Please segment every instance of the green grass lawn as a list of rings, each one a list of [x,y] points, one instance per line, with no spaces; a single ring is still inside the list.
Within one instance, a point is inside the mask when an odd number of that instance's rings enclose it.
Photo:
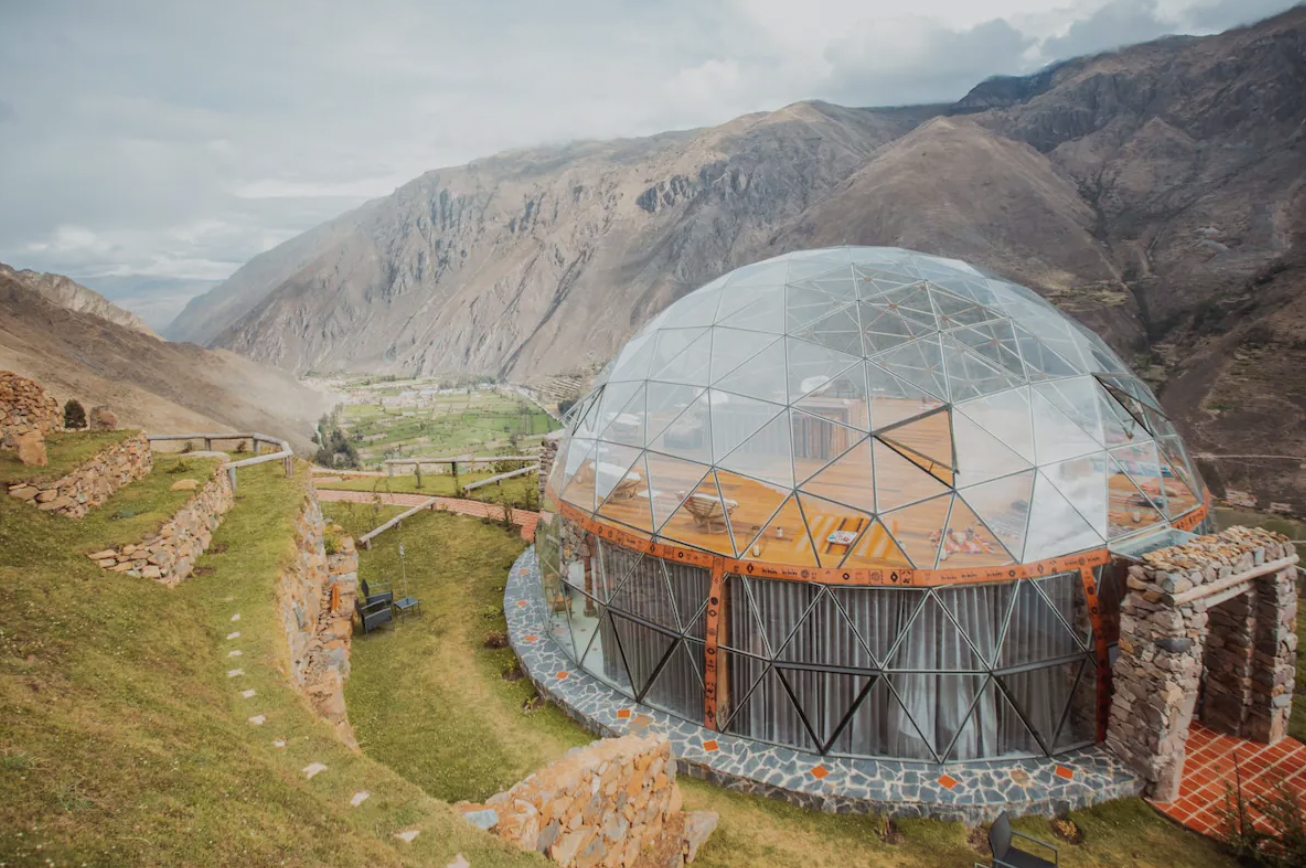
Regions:
[[[453,477],[449,474],[422,473],[422,486],[418,488],[416,474],[398,474],[393,477],[345,477],[337,482],[316,482],[317,488],[327,490],[344,490],[389,493],[417,493],[432,496],[455,496]],[[538,491],[538,477],[533,473],[484,487],[465,493],[466,498],[499,504],[505,496],[512,503],[522,503],[528,491]],[[459,483],[464,485],[491,477],[493,473],[489,471],[478,471],[471,473],[459,473]]]
[[[543,859],[511,850],[463,823],[450,809],[378,762],[343,747],[285,681],[284,636],[275,600],[279,569],[294,552],[293,533],[307,472],[287,480],[277,463],[241,470],[239,492],[196,575],[172,591],[155,582],[103,572],[80,553],[106,544],[109,526],[93,518],[77,522],[39,512],[13,498],[0,497],[0,864],[114,866],[431,866],[443,868],[461,851],[474,866],[544,865]],[[99,513],[159,508],[155,475],[171,481],[161,462],[154,476],[122,489]],[[393,832],[417,826],[423,833],[410,845],[396,840]],[[329,767],[309,782],[300,770],[313,761]],[[373,794],[360,808],[350,807],[351,794],[364,788]],[[229,680],[225,672],[237,664],[246,674]],[[254,714],[267,715],[263,727],[246,722]],[[233,647],[244,651],[238,660],[226,656]],[[252,699],[241,698],[241,689],[257,690]]]
[[[535,694],[527,679],[503,680],[516,661],[510,649],[485,649],[486,634],[507,629],[501,608],[507,570],[524,545],[517,537],[492,524],[444,513],[422,513],[405,522],[402,533],[410,593],[422,599],[425,615],[355,640],[346,701],[363,749],[427,791],[443,799],[481,800],[593,738],[552,705],[527,713],[522,705]],[[970,868],[976,861],[988,862],[968,842],[968,830],[960,824],[931,821],[900,821],[903,842],[894,846],[881,840],[877,818],[808,812],[782,802],[742,796],[682,776],[687,808],[717,810],[722,822],[695,862],[705,868],[797,866],[931,868]],[[1233,867],[1211,842],[1164,819],[1139,799],[1128,799],[1071,815],[1085,835],[1082,845],[1061,844],[1061,865],[1142,868],[1182,865],[1197,868]],[[378,537],[372,550],[361,553],[360,575],[367,580],[400,580],[398,531]],[[356,533],[374,526],[374,517],[342,504],[326,504],[326,513]],[[1049,841],[1056,840],[1047,821],[1036,818],[1018,821],[1019,829]]]
[[[140,432],[129,430],[104,431],[55,432],[44,436],[49,462],[45,467],[30,467],[19,462],[15,452],[8,450],[0,451],[0,485],[22,481],[35,482],[52,481],[61,478],[108,446],[118,443]]]

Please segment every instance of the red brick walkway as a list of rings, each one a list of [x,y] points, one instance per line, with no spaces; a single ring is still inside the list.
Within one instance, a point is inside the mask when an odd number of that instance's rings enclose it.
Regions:
[[[472,500],[428,496],[419,494],[354,491],[328,490],[318,489],[318,500],[330,502],[374,503],[374,498],[379,497],[383,503],[394,506],[415,507],[432,500],[434,509],[477,517],[501,518],[503,514],[500,506]],[[540,514],[524,510],[513,509],[512,522],[521,527],[521,538],[532,542]]]
[[[1191,829],[1215,837],[1220,831],[1227,787],[1236,787],[1235,758],[1241,771],[1244,796],[1249,797],[1268,793],[1273,781],[1282,776],[1306,806],[1306,746],[1291,737],[1270,746],[1221,734],[1195,721],[1187,743],[1187,754],[1179,798],[1173,802],[1152,804],[1161,812]],[[1264,820],[1256,814],[1258,826]]]

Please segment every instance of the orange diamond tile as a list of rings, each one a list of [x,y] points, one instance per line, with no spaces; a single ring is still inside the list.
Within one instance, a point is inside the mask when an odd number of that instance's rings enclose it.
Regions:
[[[812,768],[810,772],[812,776],[818,780],[822,780],[831,773],[823,765],[817,765],[816,767]]]
[[[617,711],[616,715],[618,719],[629,719],[631,716],[631,710],[627,708],[622,708]]]
[[[527,605],[527,601],[523,600],[519,600],[516,604],[519,608],[524,607]]]
[[[522,638],[525,642],[532,643],[538,641],[538,636],[534,634],[530,634]]]
[[[704,742],[702,746],[705,751],[712,752],[719,750],[719,746],[717,740],[709,740]]]
[[[1067,780],[1072,780],[1074,776],[1074,770],[1064,766],[1058,765],[1054,771],[1057,776]]]
[[[564,680],[569,677],[569,672],[565,671],[561,671],[556,674],[556,678],[560,680]]]
[[[956,779],[946,774],[944,774],[938,778],[938,783],[948,790],[952,790],[958,783]]]

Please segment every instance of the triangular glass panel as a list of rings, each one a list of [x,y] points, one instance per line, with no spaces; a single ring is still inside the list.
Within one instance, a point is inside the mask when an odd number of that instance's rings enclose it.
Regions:
[[[646,435],[649,443],[653,442],[657,437],[704,393],[704,388],[679,384],[668,384],[650,381],[647,386],[647,396]]]
[[[769,284],[760,286],[728,285],[724,291],[721,305],[718,311],[718,324],[738,329],[757,331],[777,335],[785,331],[785,291],[782,284]]]
[[[1091,650],[1091,619],[1084,591],[1082,575],[1077,571],[1055,574],[1036,581],[1036,587],[1076,638],[1081,649],[1086,651]]]
[[[926,285],[920,282],[909,286],[887,292],[871,300],[870,304],[887,311],[897,314],[909,323],[917,337],[937,331],[939,327]]]
[[[692,460],[708,463],[712,462],[712,435],[708,393],[704,392],[674,420],[669,423],[650,443],[648,448]]]
[[[1137,486],[1157,508],[1164,512],[1166,505],[1164,482],[1161,471],[1158,451],[1155,442],[1147,441],[1112,449],[1110,453],[1112,457],[1125,471]]]
[[[777,666],[776,671],[798,703],[809,730],[821,747],[830,744],[856,702],[870,688],[874,675],[869,673],[859,674],[834,672]]]
[[[943,411],[914,420],[887,430],[881,430],[876,438],[892,447],[900,454],[947,485],[954,484],[953,432],[950,423],[950,414]]]
[[[599,418],[599,439],[638,448],[645,445],[646,387],[644,383],[611,383],[605,389],[604,402]],[[623,398],[627,399],[622,403],[618,402]]]
[[[1017,376],[1007,371],[961,344],[955,339],[954,332],[941,337],[942,352],[952,400],[958,402],[1012,388],[1025,382],[1023,375]]]
[[[650,377],[656,377],[660,371],[666,369],[669,363],[701,339],[708,336],[709,341],[706,346],[707,358],[710,358],[710,337],[708,328],[665,328],[657,332],[657,342],[650,366]]]
[[[573,597],[578,601],[583,599],[580,594],[564,585],[559,585],[554,596],[549,600],[549,637],[565,655],[570,660],[574,662],[578,660],[578,653],[572,637],[569,613]]]
[[[1040,472],[1036,481],[1023,562],[1032,562],[1104,546],[1104,541],[1091,525],[1058,491],[1050,479]]]
[[[1108,472],[1108,540],[1129,535],[1164,522],[1164,517],[1159,507],[1141,490],[1121,465],[1112,457],[1107,462]]]
[[[889,679],[882,677],[877,679],[835,739],[829,751],[835,755],[935,761],[935,756],[889,686]]]
[[[996,668],[1003,669],[1022,667],[1043,661],[1065,657],[1079,653],[1083,650],[1078,640],[1066,625],[1063,619],[1030,579],[1017,580],[1016,597],[1004,636]]]
[[[864,365],[858,363],[837,375],[815,390],[790,403],[795,408],[865,432],[870,430],[870,406],[865,379]]]
[[[1109,387],[1131,396],[1143,406],[1159,413],[1164,416],[1160,403],[1155,396],[1137,377],[1126,371],[1119,375],[1101,374],[1097,377]]]
[[[550,471],[546,487],[549,492],[555,496],[560,496],[565,484],[570,478],[567,472],[568,463],[568,457],[571,447],[571,440],[564,440],[560,445],[558,450],[554,457],[554,461]]]
[[[573,438],[593,439],[598,433],[598,416],[601,393],[594,393],[586,398],[581,409],[573,418],[571,432]]]
[[[649,488],[655,525],[655,530],[674,513],[710,470],[707,466],[655,453],[646,453],[646,459],[648,472],[647,481]]]
[[[1099,536],[1105,540],[1108,536],[1108,465],[1106,453],[1097,453],[1043,466],[1041,471],[1088,522]]]
[[[996,437],[986,431],[964,414],[954,413],[951,418],[957,454],[956,459],[957,471],[954,484],[957,488],[969,487],[994,479],[1029,470],[1032,465]]]
[[[1031,405],[1038,463],[1044,465],[1101,451],[1102,445],[1084,432],[1082,428],[1063,413],[1051,402],[1035,390],[1031,390]]]
[[[715,382],[714,388],[736,394],[783,405],[788,401],[787,382],[787,373],[783,343],[777,341],[767,352],[761,353],[748,362]]]
[[[1078,660],[1045,668],[997,675],[1001,686],[1028,727],[1035,734],[1044,750],[1049,753],[1055,749],[1055,739],[1070,698],[1077,682],[1083,661]]]
[[[873,453],[878,511],[882,513],[947,492],[948,488],[945,484],[891,447],[873,439]]]
[[[747,361],[765,351],[771,351],[779,339],[760,335],[758,333],[719,326],[712,330],[712,349],[709,369],[711,382],[716,382],[736,370]]]
[[[600,541],[598,549],[594,577],[594,594],[602,602],[606,603],[614,592],[623,585],[640,565],[645,563],[645,555],[619,546]]]
[[[818,561],[803,516],[796,497],[791,497],[783,503],[781,507],[761,533],[746,546],[741,546],[740,558],[746,560],[757,560],[799,566],[817,567]]]
[[[853,551],[862,534],[872,526],[873,518],[869,514],[829,501],[799,493],[799,500],[821,567],[838,567],[849,553]]]
[[[1020,560],[1025,547],[1036,471],[1030,470],[993,480],[959,491],[958,496],[975,513],[1016,560]]]
[[[733,558],[736,553],[730,533],[728,513],[738,506],[737,502],[724,500],[720,494],[714,472],[705,477],[668,521],[663,524],[659,531],[662,537]]]
[[[647,379],[656,344],[656,332],[637,336],[626,344],[611,367],[608,376],[608,384],[620,381],[642,381]]]
[[[1012,602],[1015,596],[1016,582],[1004,582],[999,584],[983,585],[965,585],[935,589],[935,593],[939,602],[949,613],[980,658],[983,668],[995,666],[1003,630],[1006,626]]]
[[[662,562],[656,558],[646,558],[612,595],[610,605],[615,610],[678,632],[679,626]]]
[[[647,488],[643,475],[642,451],[636,448],[608,443],[598,443],[595,454],[596,502],[602,504],[611,497],[617,500],[629,499],[639,491]]]
[[[746,581],[746,588],[754,606],[758,621],[762,624],[764,637],[771,657],[778,656],[796,629],[804,622],[823,592],[820,586],[802,582],[784,582],[751,579]],[[739,603],[736,595],[731,604]]]
[[[771,658],[771,653],[765,630],[748,586],[749,580],[739,575],[726,575],[724,586],[724,598],[728,601],[718,637],[721,646],[762,658]],[[760,677],[761,671],[757,670],[754,677]]]
[[[787,379],[789,400],[793,401],[827,386],[859,361],[858,357],[791,337],[785,340],[787,360]]]
[[[705,624],[704,613],[707,606],[710,588],[710,575],[708,571],[674,562],[664,562],[667,574],[668,582],[676,608],[681,632],[698,639],[703,639],[705,634]]]
[[[719,467],[792,489],[794,484],[792,462],[792,450],[788,414],[781,414],[760,429],[727,455],[717,460]]]
[[[563,500],[590,513],[595,512],[596,502],[596,482],[597,444],[587,440],[572,440],[573,448],[568,457],[568,463],[571,464],[574,456],[576,466],[562,494]],[[585,454],[577,456],[582,448]]]
[[[832,280],[851,277],[850,259],[846,248],[832,248],[831,249],[811,251],[810,255],[791,258],[787,280],[788,284],[801,283],[809,283],[827,279]]]
[[[954,414],[959,412],[988,432],[1018,454],[1031,465],[1035,463],[1035,449],[1029,388],[1022,387],[954,405]]]
[[[905,344],[875,356],[871,361],[900,378],[945,401],[949,399],[948,383],[938,337],[930,337]]]
[[[1097,684],[1097,668],[1092,660],[1087,660],[1084,664],[1077,682],[1072,692],[1067,709],[1054,744],[1054,751],[1061,752],[1090,745],[1097,741],[1098,729]]]
[[[862,432],[839,424],[824,416],[790,410],[791,439],[795,479],[802,480],[817,474],[854,445],[865,438]]]
[[[994,531],[990,530],[961,498],[956,497],[941,542],[938,565],[940,569],[966,569],[1001,566],[1014,563],[1015,559],[1004,547]]]
[[[647,687],[660,668],[663,661],[677,641],[676,637],[667,634],[653,628],[613,613],[612,619],[626,665],[629,677],[637,699],[641,697]]]
[[[616,688],[620,692],[628,694],[634,693],[620,647],[617,641],[611,615],[600,605],[600,616],[597,621],[596,628],[580,663],[580,668]]]
[[[773,669],[769,668],[748,697],[744,699],[725,727],[727,732],[757,740],[782,744],[813,752],[819,749],[792,700],[789,689]]]
[[[874,363],[868,361],[865,366],[870,407],[871,426],[875,430],[886,428],[915,417],[923,415],[944,406],[944,401],[933,394],[888,372]]]
[[[882,520],[902,549],[908,554],[916,568],[930,570],[935,568],[942,534],[942,529],[946,521],[953,495],[949,493],[881,516]],[[877,454],[877,469],[879,465],[879,458]],[[931,476],[923,478],[933,481]],[[880,479],[877,472],[877,486]]]
[[[971,299],[960,297],[949,292],[941,291],[936,285],[931,285],[930,294],[941,330],[948,331],[959,329],[1000,320],[1005,322],[1005,315],[982,306]]]
[[[716,726],[720,731],[729,732],[729,724],[739,710],[744,707],[748,699],[770,667],[769,661],[719,648],[716,706]],[[745,719],[739,722],[744,726],[749,725],[749,721]]]
[[[713,330],[709,329],[660,365],[655,364],[651,373],[651,379],[675,383],[704,386],[708,384],[713,342]],[[677,330],[661,332],[663,337],[677,334]],[[670,345],[675,346],[679,341],[672,341]],[[659,345],[659,357],[663,347]]]
[[[645,534],[651,534],[655,529],[648,481],[646,460],[642,455],[633,465],[598,510],[599,515],[637,530]]]
[[[839,300],[850,302],[856,301],[857,295],[855,279],[851,267],[847,266],[826,274],[815,276],[806,281],[810,285],[822,291]]]
[[[752,541],[759,535],[792,492],[789,488],[742,477],[719,468],[716,473],[723,500],[720,507],[709,504],[702,505],[712,518],[723,512],[738,550],[742,553],[747,551]],[[754,555],[754,559],[761,559],[759,555]]]
[[[783,412],[783,406],[715,390],[708,392],[712,419],[713,459],[718,462]]]
[[[827,591],[839,603],[850,623],[872,655],[871,668],[881,668],[890,657],[896,645],[903,637],[907,627],[924,604],[928,592],[921,590],[886,587],[853,588],[831,587]]]
[[[862,354],[869,356],[883,352],[930,333],[930,329],[926,326],[905,318],[895,310],[869,302],[861,302],[858,306],[859,321],[862,338]]]
[[[792,633],[785,645],[777,652],[776,659],[788,662],[862,669],[874,668],[875,664],[861,638],[855,630],[835,598],[827,593],[819,597],[807,616]]]
[[[1127,444],[1140,439],[1147,439],[1149,435],[1139,419],[1132,414],[1106,387],[1098,382],[1098,404],[1103,427],[1103,439],[1108,447]]]
[[[1026,377],[1025,366],[1021,357],[1016,333],[1010,322],[1004,319],[953,330],[950,334],[951,338],[1019,382],[1023,382]]]
[[[1187,466],[1180,441],[1175,437],[1158,441],[1161,472],[1164,480],[1168,512],[1171,519],[1178,517],[1197,507],[1201,502],[1192,483],[1192,472]]]
[[[1043,749],[998,684],[997,679],[989,679],[967,722],[955,740],[949,761],[963,761],[1000,758],[1013,758],[1043,755]]]
[[[699,326],[708,326],[714,323],[725,283],[725,278],[718,279],[678,299],[668,308],[666,317],[660,324],[664,326],[669,325],[680,328]]]
[[[791,334],[805,326],[824,318],[835,310],[845,305],[848,301],[835,298],[806,282],[798,283],[791,283],[786,286],[786,331]]]
[[[822,471],[815,474],[800,487],[806,493],[842,503],[869,513],[876,512],[871,445],[872,440],[862,439],[858,444],[833,461]]]
[[[1028,378],[1032,380],[1042,380],[1077,376],[1083,372],[1081,368],[1065,360],[1050,346],[1042,340],[1024,329],[1016,326],[1015,331]]]
[[[1094,378],[1083,376],[1035,384],[1031,390],[1052,405],[1072,421],[1095,442],[1104,446],[1117,444],[1107,442],[1099,401],[1099,387]]]
[[[845,559],[838,565],[848,570],[861,569],[868,569],[886,572],[891,581],[896,572],[911,567],[911,563],[906,554],[888,532],[883,523],[877,519],[848,549]]]
[[[988,678],[987,674],[949,674],[932,673],[895,673],[887,676],[904,707],[935,754],[941,758],[948,755],[950,747],[965,723]]]
[[[935,596],[931,595],[912,621],[907,633],[887,662],[887,669],[898,671],[980,671],[986,669],[986,663],[981,659],[950,615]]]
[[[836,310],[825,317],[791,332],[793,337],[799,338],[842,353],[858,356],[862,355],[862,344],[860,328],[855,309],[851,305]]]
[[[684,640],[677,642],[656,678],[644,695],[642,701],[652,706],[693,721],[702,722],[704,710],[704,684],[701,670],[703,653],[701,643]]]

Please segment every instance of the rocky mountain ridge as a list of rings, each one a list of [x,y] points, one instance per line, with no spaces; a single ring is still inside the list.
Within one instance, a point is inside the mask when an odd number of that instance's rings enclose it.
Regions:
[[[7,278],[40,295],[55,305],[77,312],[85,313],[103,320],[155,337],[155,332],[145,323],[132,313],[115,305],[98,293],[65,276],[26,269],[18,270],[0,262],[0,277]]]

